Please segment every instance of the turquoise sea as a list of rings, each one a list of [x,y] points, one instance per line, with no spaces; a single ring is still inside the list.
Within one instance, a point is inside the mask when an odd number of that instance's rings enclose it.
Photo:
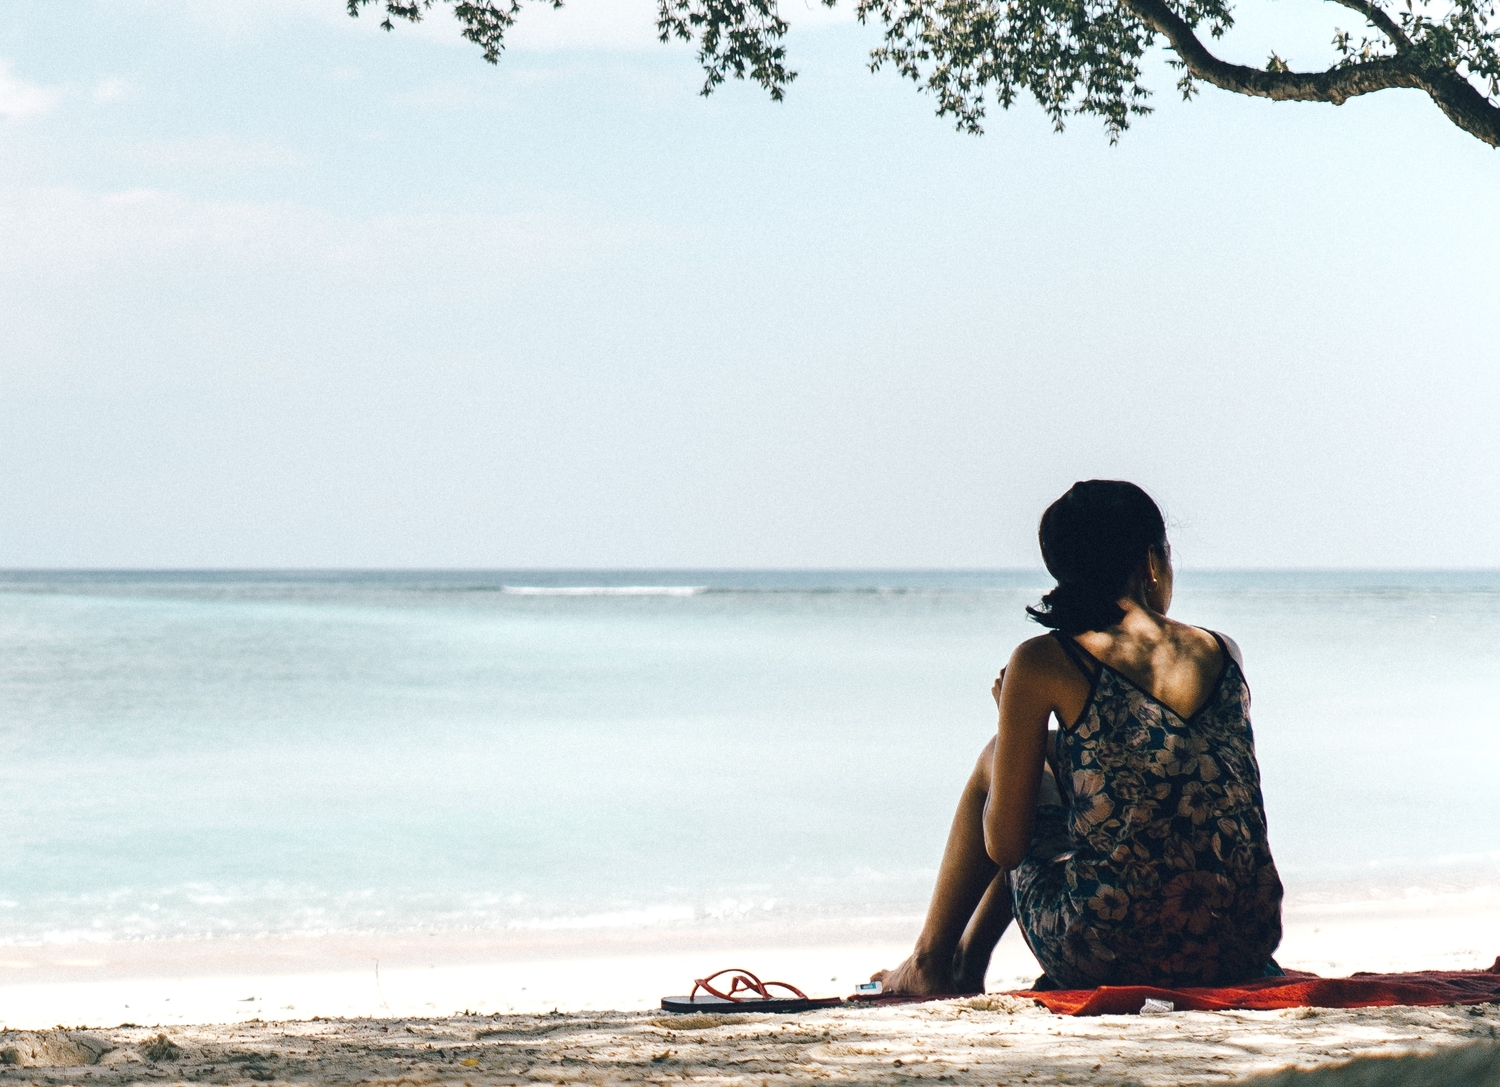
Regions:
[[[669,571],[425,572],[2,572],[0,585],[0,943],[273,933],[639,926],[664,921],[911,915],[924,904],[958,787],[995,724],[989,684],[1017,641],[1038,631],[1021,610],[1049,586],[1041,571]],[[1500,823],[1493,811],[1500,761],[1500,572],[1187,572],[1181,573],[1174,615],[1235,636],[1246,656],[1274,850],[1291,889],[1342,886],[1361,892],[1500,882]]]

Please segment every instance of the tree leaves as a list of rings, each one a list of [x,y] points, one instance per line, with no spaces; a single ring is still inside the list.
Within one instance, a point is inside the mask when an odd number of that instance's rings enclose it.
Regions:
[[[862,21],[880,20],[886,27],[883,44],[872,52],[872,70],[888,64],[936,96],[939,115],[951,116],[961,130],[980,133],[988,99],[1008,109],[1020,89],[1029,91],[1061,132],[1066,117],[1083,112],[1101,117],[1112,141],[1129,126],[1130,117],[1150,112],[1139,62],[1155,33],[1111,0],[858,0],[856,12]]]
[[[521,10],[520,0],[505,0],[501,4],[491,0],[444,0],[454,5],[454,13],[462,28],[462,36],[480,46],[484,60],[497,65],[504,47],[504,35],[514,24]],[[384,0],[385,15],[380,25],[389,32],[394,28],[393,18],[418,23],[436,0]],[[364,7],[380,0],[346,0],[346,9],[351,17],[358,17]],[[563,0],[545,0],[554,8],[563,7]]]
[[[1416,8],[1411,5],[1397,15],[1402,30],[1411,40],[1412,60],[1426,66],[1450,68],[1469,79],[1478,78],[1487,89],[1487,96],[1493,103],[1500,95],[1500,25],[1497,21],[1497,4],[1492,0],[1454,0],[1442,6],[1425,2]],[[1435,7],[1440,12],[1435,18],[1432,13]]]
[[[789,25],[780,17],[776,0],[660,0],[657,27],[660,40],[665,43],[675,38],[698,45],[698,60],[707,75],[701,94],[708,95],[730,75],[738,79],[752,78],[767,90],[773,100],[782,101],[786,87],[797,75],[785,67],[786,51],[782,42]]]
[[[1112,143],[1128,128],[1132,118],[1151,112],[1140,66],[1145,53],[1163,34],[1177,55],[1169,61],[1184,72],[1176,88],[1190,99],[1202,79],[1235,92],[1274,98],[1342,102],[1351,96],[1396,86],[1423,87],[1457,125],[1500,147],[1500,0],[1409,0],[1394,16],[1375,0],[1330,0],[1363,15],[1370,31],[1356,43],[1351,33],[1338,29],[1333,41],[1340,60],[1326,73],[1297,73],[1273,50],[1263,70],[1227,63],[1207,52],[1197,34],[1200,27],[1217,39],[1234,23],[1228,0],[852,0],[859,21],[884,25],[883,42],[870,54],[872,71],[888,65],[935,97],[939,115],[951,117],[960,130],[980,134],[989,103],[1008,109],[1022,90],[1032,94],[1060,132],[1070,115],[1099,116]],[[730,77],[755,80],[778,102],[797,74],[787,67],[786,24],[775,0],[658,0],[659,39],[695,43],[705,78],[701,93],[708,94]],[[444,0],[489,63],[498,63],[506,35],[521,11],[521,0]],[[372,3],[383,5],[382,27],[392,29],[394,19],[418,22],[437,0],[345,0],[351,17]],[[557,8],[564,0],[540,0]]]
[[[1407,1],[1392,20],[1380,4],[1339,1],[1356,10],[1364,9],[1370,27],[1380,32],[1377,36],[1364,35],[1356,46],[1349,32],[1337,29],[1333,43],[1340,56],[1341,68],[1359,64],[1381,57],[1403,56],[1422,67],[1450,69],[1470,81],[1477,80],[1492,103],[1500,104],[1500,8],[1494,0],[1446,0],[1441,3]]]

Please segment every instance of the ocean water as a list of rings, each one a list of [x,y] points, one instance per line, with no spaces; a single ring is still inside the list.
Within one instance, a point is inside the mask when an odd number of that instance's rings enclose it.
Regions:
[[[1040,572],[501,571],[497,572],[241,573],[8,572],[0,580],[0,943],[275,933],[625,927],[675,922],[913,915],[924,905],[958,788],[995,724],[989,685],[1016,642],[1039,631],[1022,612],[1049,584]],[[1181,573],[1174,615],[1234,635],[1245,654],[1274,849],[1290,888],[1342,886],[1364,893],[1500,882],[1500,830],[1492,793],[1500,771],[1500,572]]]

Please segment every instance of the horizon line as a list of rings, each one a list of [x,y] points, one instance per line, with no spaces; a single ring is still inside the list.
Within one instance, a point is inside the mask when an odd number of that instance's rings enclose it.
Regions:
[[[959,566],[833,565],[787,566],[604,565],[428,566],[424,565],[360,566],[291,565],[281,566],[124,566],[0,566],[0,575],[20,573],[250,573],[257,574],[290,573],[670,573],[834,573],[1015,574],[1039,574],[1050,577],[1044,566]],[[1411,566],[1405,565],[1210,566],[1177,565],[1177,572],[1212,573],[1500,573],[1500,565]]]

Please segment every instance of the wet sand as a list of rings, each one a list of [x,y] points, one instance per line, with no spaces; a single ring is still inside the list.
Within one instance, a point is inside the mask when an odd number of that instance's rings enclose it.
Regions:
[[[123,1022],[159,1025],[333,1017],[447,1016],[466,1010],[485,1014],[649,1010],[665,995],[688,992],[693,979],[732,965],[796,984],[815,996],[845,996],[876,968],[895,965],[908,951],[921,919],[910,916],[796,923],[668,926],[622,931],[567,932],[503,931],[112,942],[0,947],[0,1025],[15,1029],[47,1028],[59,1023],[110,1026]],[[1486,968],[1500,955],[1500,891],[1490,887],[1447,893],[1412,891],[1356,900],[1310,895],[1288,902],[1281,964],[1333,977],[1354,972]],[[1014,929],[1001,941],[987,977],[990,992],[1026,989],[1040,971]]]

